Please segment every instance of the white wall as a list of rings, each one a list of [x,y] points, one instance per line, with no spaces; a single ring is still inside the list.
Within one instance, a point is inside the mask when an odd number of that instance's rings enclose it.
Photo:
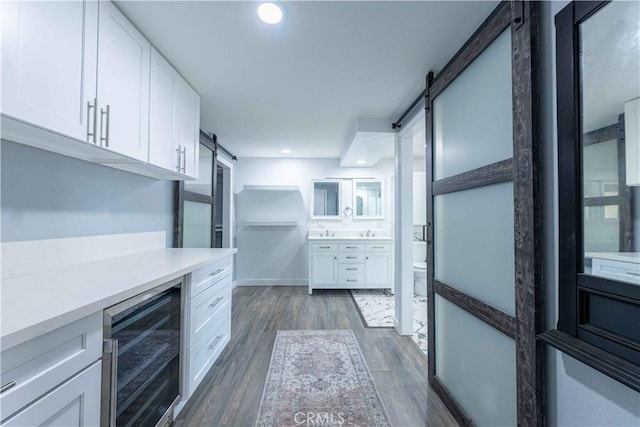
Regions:
[[[547,355],[547,412],[548,424],[552,426],[640,426],[640,394],[605,375],[554,349],[549,349]],[[542,131],[544,215],[544,246],[546,298],[546,316],[548,329],[555,328],[558,320],[558,272],[557,259],[558,255],[557,174],[556,94],[555,69],[555,32],[554,17],[568,2],[541,2],[541,17],[542,21],[541,38]]]
[[[392,160],[383,160],[371,168],[339,168],[339,159],[297,159],[241,158],[236,164],[234,183],[236,203],[237,243],[238,253],[236,257],[236,279],[239,284],[265,284],[302,285],[308,282],[308,252],[307,235],[309,230],[351,231],[369,229],[391,234],[393,229],[393,179],[394,165]],[[385,220],[354,220],[350,218],[339,220],[311,220],[312,180],[327,178],[368,178],[385,179]],[[242,223],[243,219],[265,216],[272,219],[277,215],[298,220],[299,225],[295,227],[245,227]],[[300,191],[296,193],[247,191],[242,188],[246,185],[297,185]]]

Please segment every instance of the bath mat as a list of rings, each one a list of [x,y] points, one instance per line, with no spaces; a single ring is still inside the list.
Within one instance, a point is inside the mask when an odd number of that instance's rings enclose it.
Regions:
[[[276,338],[263,394],[256,426],[262,427],[351,425],[356,426],[391,426],[387,413],[352,330],[292,330],[290,331],[278,331]]]

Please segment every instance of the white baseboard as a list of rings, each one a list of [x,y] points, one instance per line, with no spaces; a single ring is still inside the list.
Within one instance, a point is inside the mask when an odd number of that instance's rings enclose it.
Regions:
[[[236,286],[301,286],[308,287],[308,280],[304,279],[246,279],[244,280],[237,280],[235,283]]]

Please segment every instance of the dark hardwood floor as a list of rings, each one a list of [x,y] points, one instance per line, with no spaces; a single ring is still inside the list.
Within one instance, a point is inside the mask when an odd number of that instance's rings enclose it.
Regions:
[[[353,329],[357,339],[394,426],[457,426],[455,420],[435,393],[427,384],[427,359],[410,338],[400,336],[391,328],[365,328],[348,291],[316,291],[309,297],[306,287],[238,287],[233,291],[232,332],[231,340],[212,369],[176,420],[174,425],[182,427],[227,426],[241,427],[255,424],[277,330],[306,329]]]

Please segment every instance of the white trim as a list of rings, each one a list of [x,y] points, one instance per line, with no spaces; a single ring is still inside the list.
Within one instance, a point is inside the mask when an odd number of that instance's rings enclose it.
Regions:
[[[308,287],[308,279],[249,279],[247,280],[238,280],[235,282],[236,286],[293,286]]]

